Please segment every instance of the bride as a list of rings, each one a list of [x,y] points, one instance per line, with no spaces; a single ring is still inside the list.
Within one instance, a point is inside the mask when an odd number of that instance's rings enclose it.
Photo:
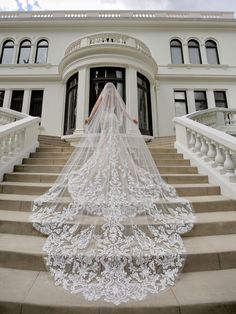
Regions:
[[[126,111],[124,102],[113,84],[108,82],[102,91],[87,121],[87,131],[73,152],[56,181],[49,191],[34,201],[31,216],[31,220],[35,228],[48,236],[43,248],[45,262],[49,271],[54,278],[56,285],[61,285],[72,293],[82,293],[87,300],[94,300],[103,299],[116,305],[131,300],[142,300],[150,293],[156,293],[168,287],[173,285],[184,264],[186,252],[180,234],[189,231],[193,227],[194,217],[191,205],[188,201],[177,196],[175,189],[163,181],[134,119]],[[129,125],[133,125],[132,132],[127,131]]]

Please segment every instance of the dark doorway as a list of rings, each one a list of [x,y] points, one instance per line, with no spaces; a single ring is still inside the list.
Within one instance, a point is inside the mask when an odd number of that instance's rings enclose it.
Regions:
[[[78,77],[78,72],[68,79],[66,89],[66,100],[65,109],[64,128],[64,134],[67,135],[71,134],[74,132],[76,125],[76,109],[77,97]]]
[[[117,67],[99,67],[97,68],[91,68],[90,73],[90,88],[89,113],[90,113],[105,84],[109,82],[113,83],[116,87],[118,91],[125,102],[125,69]]]

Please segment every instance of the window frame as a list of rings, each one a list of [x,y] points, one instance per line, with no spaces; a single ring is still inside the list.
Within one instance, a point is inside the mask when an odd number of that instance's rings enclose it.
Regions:
[[[176,102],[185,103],[186,115],[189,113],[188,107],[188,103],[187,94],[186,90],[180,89],[182,90],[174,89],[174,104],[176,104]],[[177,92],[183,92],[185,96],[185,99],[179,99],[175,97],[175,93],[179,93]],[[177,118],[176,113],[176,105],[175,108],[175,115]]]
[[[184,64],[184,58],[183,51],[182,42],[178,39],[173,39],[170,41],[170,45],[171,59],[171,63],[174,64]],[[173,49],[174,48],[179,48],[181,60],[183,62],[179,63],[175,63],[174,61],[173,54],[174,56]],[[173,44],[173,42],[177,42],[179,44]]]
[[[0,64],[12,64],[13,59],[14,47],[15,45],[13,40],[9,39],[7,40],[5,40],[2,46],[0,60]],[[8,48],[12,49],[11,63],[2,63],[3,58],[4,54],[4,50],[7,48],[10,49]],[[8,42],[9,44],[11,41],[12,45],[8,46],[7,47]]]
[[[28,39],[26,39],[22,41],[21,42],[19,46],[19,50],[17,60],[17,64],[29,64],[30,62],[30,56],[32,45],[31,41]],[[29,49],[28,62],[23,62],[25,63],[19,62],[21,57],[22,50],[26,48],[27,49]],[[23,46],[27,41],[30,44]]]
[[[218,108],[228,108],[228,104],[226,91],[224,90],[214,90],[213,93],[214,93],[215,107]],[[219,106],[217,106],[217,102],[220,103],[218,102],[222,102],[222,100],[217,100],[216,97],[216,93],[220,93],[224,94],[224,101],[223,101],[226,105],[225,107]]]
[[[36,46],[36,50],[34,62],[36,64],[47,64],[48,52],[49,45],[48,40],[44,39],[42,39],[38,41]],[[38,54],[38,52],[40,48],[47,48],[47,50],[46,59],[44,63],[41,63],[37,62]],[[44,41],[48,44],[46,45],[41,45],[40,47],[40,43],[44,42]]]
[[[206,41],[205,44],[206,53],[207,59],[208,64],[220,64],[220,62],[218,50],[217,44],[214,40],[210,39]],[[209,62],[209,57],[208,53],[209,49],[214,50],[217,62],[218,63],[213,63]],[[213,44],[213,46],[211,47],[209,46],[208,48],[207,45],[209,43]]]
[[[202,64],[202,58],[201,54],[200,45],[198,41],[194,39],[190,39],[188,42],[188,48],[189,60],[190,64]],[[195,63],[197,62],[192,62],[191,59],[191,55],[190,51],[194,49],[196,49],[198,52],[199,62]],[[191,44],[193,43],[197,45],[195,45]]]
[[[194,90],[194,95],[195,105],[195,109],[196,111],[204,110],[208,109],[208,103],[206,90]],[[203,100],[200,99],[196,99],[196,93],[203,93],[205,95],[204,99],[205,97],[206,108],[202,109],[199,109],[197,110],[197,103],[199,103]]]

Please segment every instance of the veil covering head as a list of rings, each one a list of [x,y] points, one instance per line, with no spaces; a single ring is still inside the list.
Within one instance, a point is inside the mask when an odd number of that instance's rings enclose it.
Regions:
[[[176,278],[183,267],[185,259],[185,249],[180,234],[189,231],[193,226],[195,218],[189,201],[179,197],[175,189],[163,181],[152,157],[139,130],[126,110],[124,102],[113,84],[107,83],[98,98],[90,115],[86,132],[76,147],[49,191],[36,199],[33,204],[31,220],[35,228],[48,236],[43,248],[45,255],[45,262],[57,285],[61,285],[66,289],[74,293],[82,293],[87,300],[94,301],[100,299],[117,304],[131,300],[142,300],[150,293],[156,293],[174,284]],[[133,132],[128,132],[131,124]]]

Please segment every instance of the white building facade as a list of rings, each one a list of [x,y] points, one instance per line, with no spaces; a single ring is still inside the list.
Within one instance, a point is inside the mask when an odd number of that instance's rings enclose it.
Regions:
[[[148,137],[173,135],[175,131],[172,121],[174,117],[199,110],[218,107],[236,108],[236,20],[231,12],[204,12],[138,11],[111,11],[107,12],[91,11],[65,11],[43,12],[1,12],[0,20],[0,106],[32,115],[41,117],[41,134],[71,137],[80,136],[84,131],[84,120],[89,114],[101,90],[106,82],[113,82],[124,99],[128,111],[134,118],[138,118],[141,132]]]

